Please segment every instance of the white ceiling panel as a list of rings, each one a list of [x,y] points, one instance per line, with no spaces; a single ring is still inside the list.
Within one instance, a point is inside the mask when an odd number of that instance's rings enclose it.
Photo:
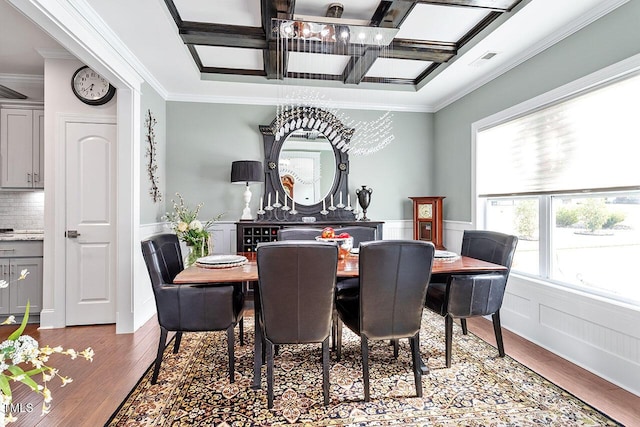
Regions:
[[[344,10],[341,18],[347,19],[370,20],[375,12],[380,2],[379,0],[350,0],[341,2],[344,6]],[[295,9],[294,13],[297,15],[307,15],[324,17],[329,5],[336,2],[331,1],[315,0],[297,0],[295,4]]]
[[[481,20],[491,12],[483,9],[432,5],[422,4],[417,4],[402,24],[396,37],[398,38],[456,42],[477,24]]]
[[[428,61],[408,60],[404,60],[388,58],[378,58],[374,63],[367,73],[365,77],[375,77],[398,78],[414,79],[420,75],[424,70],[433,63]]]
[[[206,67],[214,67],[238,69],[249,69],[254,70],[263,69],[263,55],[261,50],[257,49],[230,48],[226,47],[207,46],[195,46],[202,63]]]
[[[327,74],[332,75],[341,75],[349,60],[349,56],[335,55],[328,55],[292,52],[289,55],[288,71],[292,72],[301,73]]]
[[[261,11],[260,0],[217,0],[213,2],[209,0],[173,0],[183,21],[205,22],[244,26],[261,27]]]

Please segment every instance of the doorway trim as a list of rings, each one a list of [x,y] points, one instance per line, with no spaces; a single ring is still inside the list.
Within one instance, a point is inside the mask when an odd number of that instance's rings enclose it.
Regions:
[[[115,199],[117,204],[116,263],[116,286],[117,300],[116,333],[127,333],[135,331],[133,293],[137,267],[134,255],[135,241],[139,246],[140,200],[140,152],[141,142],[140,123],[141,87],[144,81],[140,74],[95,28],[80,12],[86,1],[76,0],[70,3],[39,0],[7,0],[53,37],[75,57],[107,78],[118,89],[117,102],[117,178]],[[65,262],[58,257],[65,231],[64,222],[65,211],[64,180],[57,176],[64,171],[64,157],[61,160],[60,133],[57,129],[53,135],[45,136],[47,144],[45,148],[45,201],[43,309],[40,320],[42,328],[65,327],[65,314],[64,299],[59,296],[65,285]]]

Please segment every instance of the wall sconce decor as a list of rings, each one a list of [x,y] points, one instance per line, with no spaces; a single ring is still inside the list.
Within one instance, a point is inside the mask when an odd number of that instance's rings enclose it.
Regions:
[[[162,199],[162,194],[159,188],[157,172],[158,167],[157,164],[157,152],[154,128],[157,122],[150,109],[147,112],[145,119],[146,136],[147,142],[146,152],[145,156],[149,159],[147,165],[147,169],[148,177],[151,183],[149,193],[152,198],[154,203],[160,202]]]

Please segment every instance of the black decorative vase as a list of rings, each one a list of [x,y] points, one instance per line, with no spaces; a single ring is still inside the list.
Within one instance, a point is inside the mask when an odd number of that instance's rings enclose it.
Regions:
[[[369,221],[369,218],[367,218],[366,213],[371,200],[371,195],[373,190],[371,188],[367,188],[364,184],[361,189],[357,189],[356,192],[358,198],[358,202],[361,207],[363,212],[363,216],[359,221]]]

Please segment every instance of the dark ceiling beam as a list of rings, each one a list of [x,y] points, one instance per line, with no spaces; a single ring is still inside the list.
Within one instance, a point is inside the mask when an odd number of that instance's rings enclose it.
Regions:
[[[283,79],[287,72],[288,62],[288,52],[278,48],[276,43],[270,42],[276,39],[272,33],[272,19],[292,19],[295,6],[295,0],[261,0],[261,8],[262,26],[264,34],[264,40],[267,45],[263,51],[263,57],[264,71],[267,79]]]
[[[366,49],[363,55],[357,56],[352,56],[349,61],[343,72],[343,82],[346,84],[359,84],[375,61],[380,55],[380,49]]]
[[[389,28],[398,28],[409,14],[415,5],[417,1],[401,0],[395,0],[393,1],[381,1],[371,20],[372,23],[380,27]],[[378,48],[368,48],[359,56],[352,56],[349,62],[342,73],[344,83],[351,84],[359,84],[364,78],[366,74],[381,54],[382,50]]]
[[[218,24],[191,22],[184,22],[179,28],[179,33],[182,39],[185,44],[247,48],[260,49],[265,49],[267,46],[263,29],[258,27],[241,26]]]
[[[384,56],[389,58],[398,59],[404,59],[430,61],[440,63],[448,61],[457,54],[457,43],[426,41],[407,39],[394,39],[389,49]]]
[[[418,0],[417,3],[422,4],[428,4],[450,6],[469,7],[486,9],[505,12],[510,10],[521,0],[448,0]]]

